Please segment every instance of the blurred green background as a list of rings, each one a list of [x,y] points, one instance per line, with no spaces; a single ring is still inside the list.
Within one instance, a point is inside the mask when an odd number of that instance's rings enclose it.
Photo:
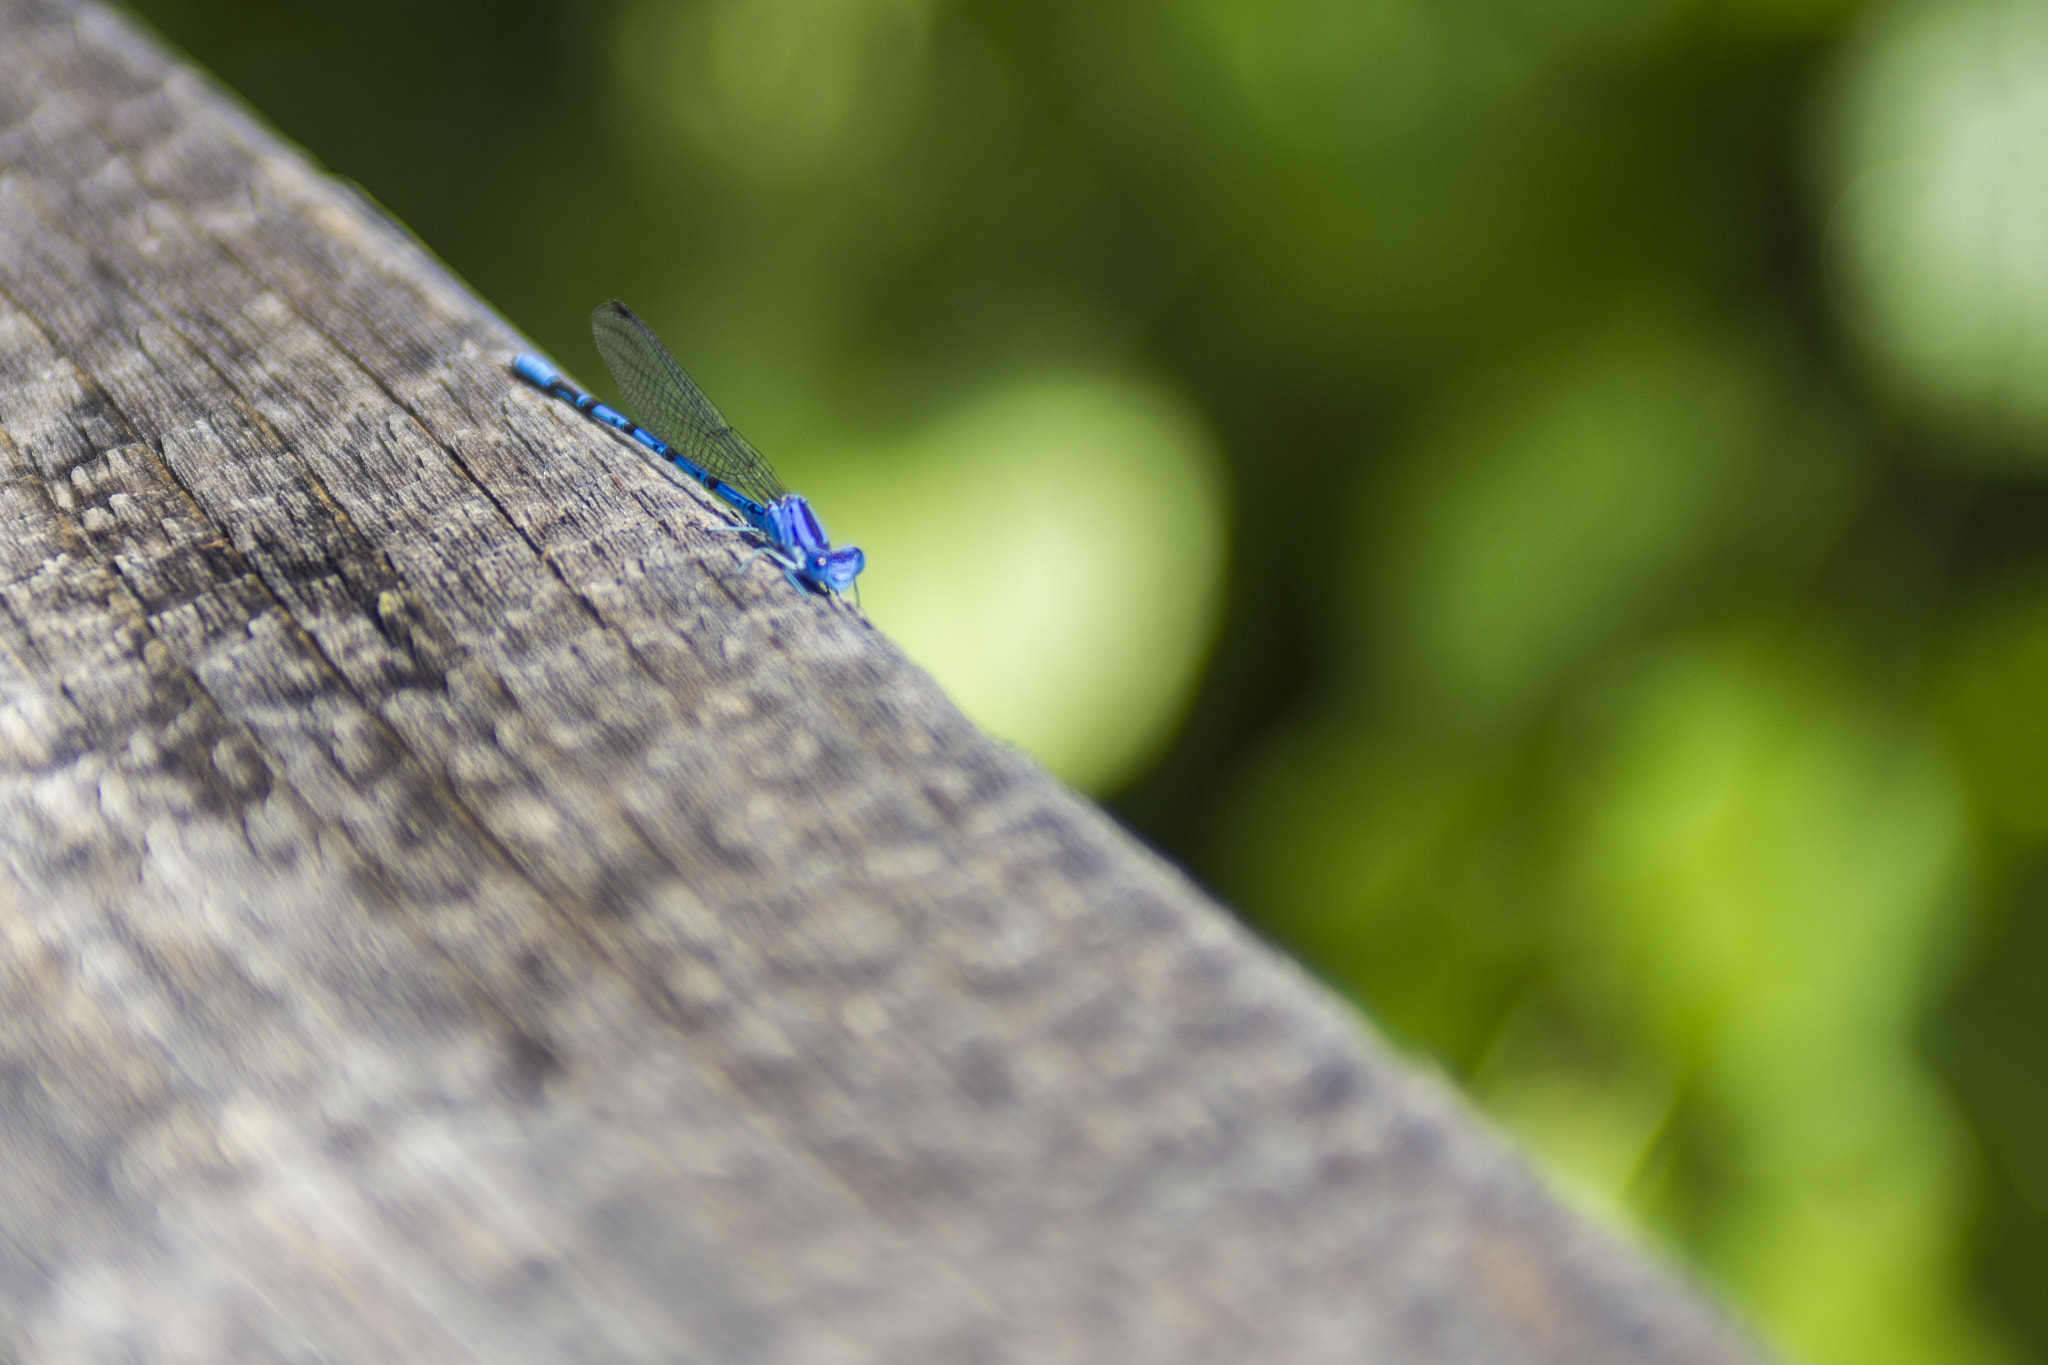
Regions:
[[[1573,1199],[1694,1270],[1783,1353],[1812,1363],[2048,1361],[2048,4],[1763,0],[817,0],[137,0],[141,14],[337,172],[355,178],[571,370],[607,389],[584,328],[594,302],[622,296],[649,318],[738,423],[870,558],[865,604],[984,723],[1101,798],[1495,1115]]]

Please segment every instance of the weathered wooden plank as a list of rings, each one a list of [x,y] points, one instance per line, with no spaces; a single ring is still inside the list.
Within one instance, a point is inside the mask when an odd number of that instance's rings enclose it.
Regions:
[[[927,679],[854,615],[799,596],[711,526],[704,499],[506,379],[517,336],[408,240],[104,9],[49,0],[0,0],[0,1151],[0,1356],[12,1359],[654,1360],[1739,1361],[1749,1348],[1660,1271],[1558,1209],[1444,1091],[1389,1059],[1352,1018],[1097,813],[964,722]]]

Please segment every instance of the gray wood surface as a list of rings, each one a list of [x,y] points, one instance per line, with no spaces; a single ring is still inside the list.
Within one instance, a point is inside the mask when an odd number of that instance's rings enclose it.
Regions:
[[[505,374],[520,338],[419,248],[108,10],[41,0],[0,0],[0,1359],[11,1361],[1742,1362],[1752,1347],[1664,1271],[1557,1207],[1444,1087],[1392,1059],[1356,1019],[1100,814],[967,724],[928,679],[853,614],[801,596],[711,526],[706,501]]]

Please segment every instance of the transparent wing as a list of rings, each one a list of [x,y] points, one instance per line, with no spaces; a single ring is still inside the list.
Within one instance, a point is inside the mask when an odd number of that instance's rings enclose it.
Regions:
[[[734,429],[670,353],[650,327],[622,303],[613,300],[594,310],[591,321],[595,343],[618,387],[632,419],[709,474],[765,506],[772,505],[787,493],[761,454]]]

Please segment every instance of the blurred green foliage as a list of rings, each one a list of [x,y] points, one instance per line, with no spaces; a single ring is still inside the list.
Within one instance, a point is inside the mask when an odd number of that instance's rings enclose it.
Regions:
[[[2037,0],[1859,5],[1842,0],[474,0],[138,0],[141,13],[336,171],[354,177],[572,370],[598,375],[583,320],[598,299],[621,295],[652,319],[726,409],[872,558],[868,605],[977,715],[1113,805],[1501,1120],[1574,1199],[1688,1262],[1785,1352],[1814,1362],[2048,1361],[2048,398],[2048,10]]]

